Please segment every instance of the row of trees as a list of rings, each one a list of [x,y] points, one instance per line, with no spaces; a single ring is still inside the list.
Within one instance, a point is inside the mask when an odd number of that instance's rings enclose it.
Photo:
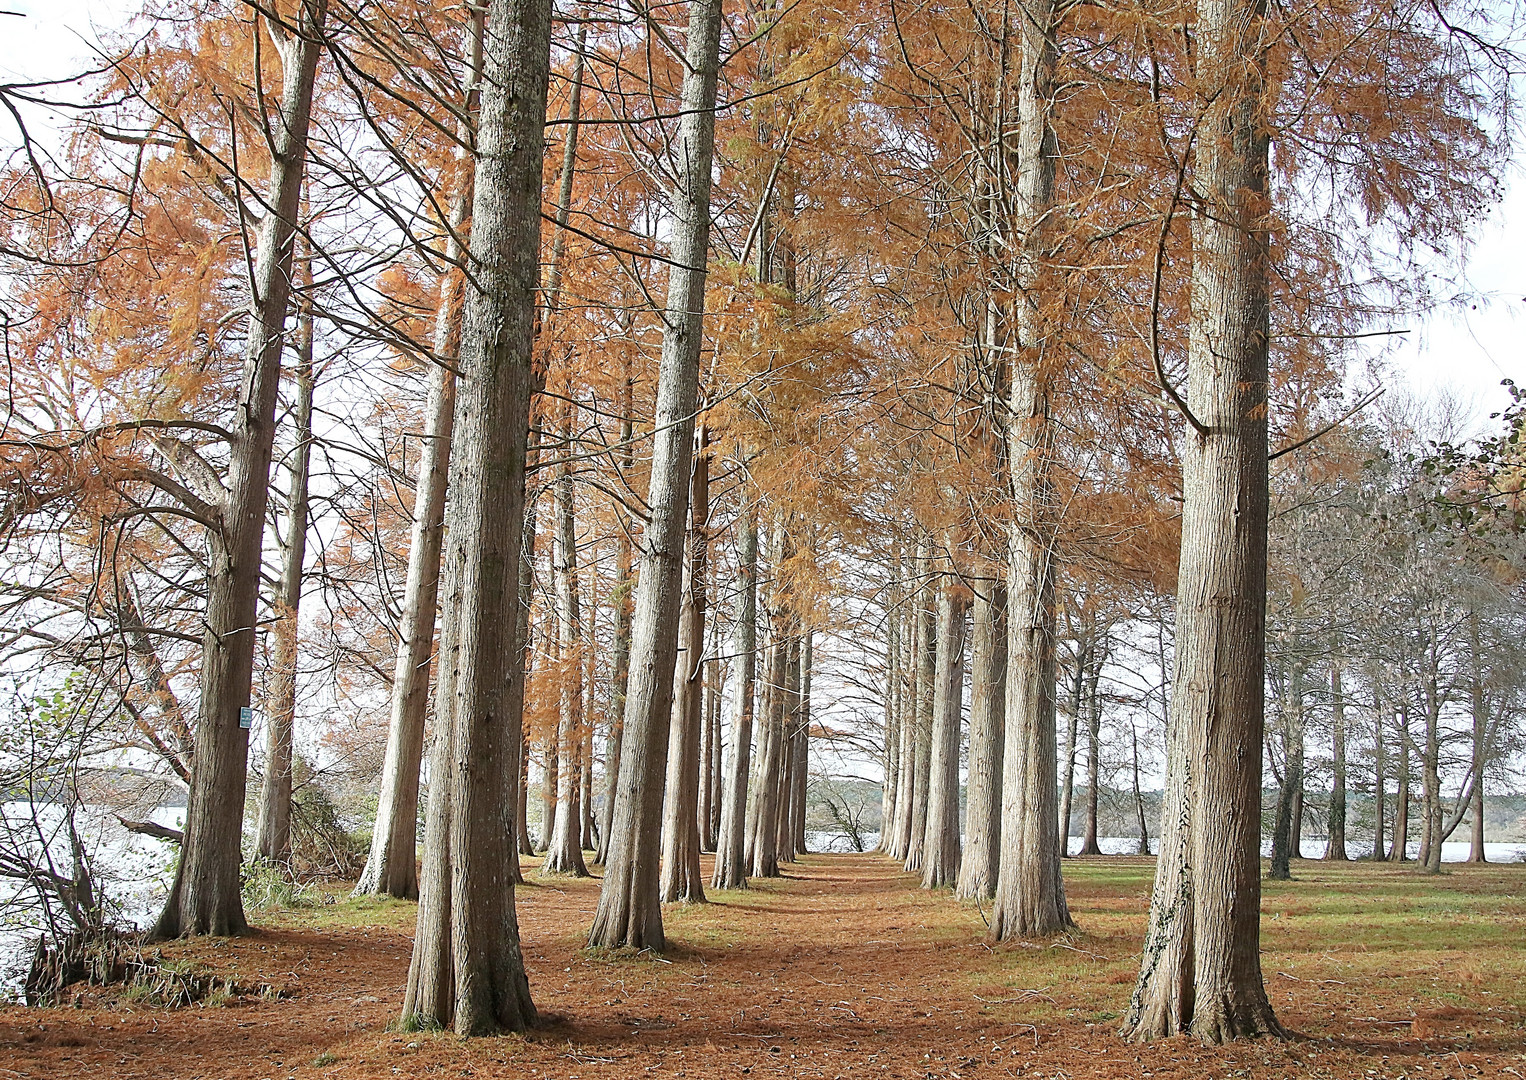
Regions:
[[[663,949],[662,901],[703,899],[698,854],[714,829],[717,888],[771,873],[802,846],[807,747],[824,689],[860,681],[882,709],[887,850],[931,885],[992,897],[997,939],[1066,931],[1057,742],[1061,619],[1098,619],[1089,598],[1122,588],[1173,600],[1161,853],[1141,976],[1123,1030],[1132,1039],[1189,1031],[1208,1041],[1277,1030],[1258,959],[1260,794],[1265,692],[1270,460],[1292,461],[1345,411],[1339,386],[1353,338],[1423,291],[1409,271],[1422,251],[1446,254],[1493,198],[1509,111],[1507,70],[1486,10],[1394,0],[1285,12],[1242,0],[1101,7],[1030,0],[1006,7],[748,6],[693,0],[684,11],[496,0],[479,10],[295,0],[271,6],[157,4],[120,55],[88,81],[90,102],[57,161],[21,155],[7,177],[10,383],[4,499],[11,654],[40,672],[87,671],[82,700],[120,725],[125,743],[190,786],[176,877],[158,934],[243,932],[239,879],[250,732],[258,704],[266,744],[257,849],[274,860],[287,851],[299,686],[318,688],[331,756],[367,741],[354,716],[388,716],[376,825],[362,889],[421,898],[404,1018],[477,1034],[535,1021],[513,907],[532,742],[547,776],[549,870],[584,873],[591,835],[605,868],[591,946]],[[967,617],[971,706],[967,845],[961,851],[959,791]],[[1273,679],[1295,717],[1311,665],[1277,654]],[[1075,640],[1077,698],[1097,699],[1096,633]],[[1279,727],[1291,801],[1299,737],[1291,721]],[[420,776],[427,777],[422,870],[414,869]],[[1442,802],[1428,754],[1428,822]]]

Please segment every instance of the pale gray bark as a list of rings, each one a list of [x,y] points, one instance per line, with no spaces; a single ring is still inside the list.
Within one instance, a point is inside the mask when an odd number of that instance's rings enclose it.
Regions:
[[[297,686],[299,617],[308,524],[308,480],[311,451],[314,384],[313,359],[313,318],[310,302],[303,302],[298,338],[298,363],[295,374],[297,397],[294,410],[296,444],[293,449],[288,502],[288,534],[284,546],[278,603],[279,616],[271,665],[266,756],[255,848],[260,857],[272,862],[283,862],[290,858],[293,785],[293,744]],[[303,276],[311,284],[310,265]]]
[[[916,566],[919,584],[915,611],[918,624],[917,689],[913,703],[915,714],[911,744],[912,778],[908,808],[907,839],[903,868],[907,873],[921,873],[924,860],[931,753],[933,703],[936,681],[936,591],[931,582],[931,541],[925,535],[919,542]]]
[[[1005,586],[995,581],[977,582],[972,603],[971,716],[965,836],[967,840],[955,894],[962,898],[989,898],[994,895],[1000,857],[1001,803],[1000,791],[1005,743],[1005,700],[1006,666]]]
[[[953,886],[957,880],[961,859],[959,770],[962,727],[962,704],[964,677],[965,610],[954,581],[946,581],[938,591],[937,610],[937,657],[930,748],[930,775],[922,880],[923,888]]]
[[[1056,547],[1057,509],[1051,477],[1055,435],[1050,410],[1046,354],[1050,331],[1043,298],[1055,289],[1047,241],[1053,235],[1055,162],[1058,152],[1051,116],[1054,105],[1059,13],[1055,0],[1025,0],[1019,5],[1020,69],[1017,81],[1016,190],[1019,244],[1014,267],[1013,338],[1006,440],[1014,519],[1008,529],[1008,673],[1002,842],[997,891],[992,904],[991,932],[996,940],[1057,933],[1071,926],[1060,869],[1055,720]]]
[[[417,838],[419,791],[440,582],[450,450],[453,428],[464,281],[458,269],[472,196],[473,176],[465,146],[471,143],[481,74],[483,17],[480,12],[470,19],[471,69],[467,89],[467,111],[456,132],[463,145],[457,154],[455,182],[449,199],[445,273],[440,277],[433,332],[433,357],[424,412],[424,428],[417,468],[409,551],[391,692],[389,728],[369,856],[355,892],[409,899],[418,897]]]
[[[1259,0],[1197,0],[1196,68],[1200,109],[1192,185],[1195,201],[1187,400],[1197,422],[1180,441],[1184,487],[1175,666],[1168,733],[1167,784],[1160,851],[1139,979],[1123,1024],[1123,1034],[1137,1040],[1188,1032],[1206,1043],[1281,1031],[1264,989],[1259,958],[1261,749],[1264,732],[1266,560],[1268,503],[1267,425],[1270,276],[1268,249],[1269,143],[1265,121],[1265,43]]]
[[[1080,855],[1102,855],[1098,840],[1098,819],[1100,788],[1101,706],[1099,695],[1099,681],[1103,657],[1100,648],[1094,657],[1086,676],[1085,701],[1088,743],[1087,780],[1087,797]]]
[[[152,936],[163,939],[188,934],[233,935],[248,931],[239,889],[249,730],[241,724],[241,711],[250,707],[264,532],[277,400],[292,279],[293,245],[304,180],[313,91],[327,7],[326,0],[302,0],[295,26],[283,31],[264,23],[280,43],[282,91],[269,139],[271,161],[266,206],[253,263],[246,345],[239,399],[233,413],[228,473],[221,504],[215,508],[217,527],[209,531],[210,564],[201,654],[200,701],[185,831],[175,879]]]
[[[600,821],[599,844],[595,861],[602,864],[607,861],[613,811],[618,784],[630,659],[633,578],[632,518],[622,504],[616,503],[616,515],[618,524],[616,578],[611,600],[615,615],[611,671],[609,730],[605,746],[605,800]],[[624,361],[624,374],[620,394],[621,437],[620,466],[622,475],[629,475],[633,468],[633,380],[631,360],[628,352]]]
[[[696,434],[697,456],[691,469],[689,503],[691,508],[681,609],[668,748],[666,795],[663,812],[660,892],[663,902],[705,902],[700,857],[700,833],[698,815],[702,691],[706,621],[709,495],[709,457],[706,431],[702,426]]]
[[[1348,858],[1346,846],[1347,804],[1346,716],[1341,664],[1337,660],[1331,664],[1332,788],[1327,820],[1328,841],[1324,859],[1334,861],[1344,861]]]
[[[578,583],[576,520],[570,455],[564,449],[552,471],[555,514],[553,561],[558,649],[561,660],[556,755],[559,767],[556,777],[556,803],[542,871],[583,877],[589,874],[582,853],[581,752],[584,728],[582,615]],[[569,384],[561,410],[560,432],[562,447],[571,447],[573,406]]]
[[[1069,857],[1068,849],[1073,803],[1075,772],[1078,747],[1078,732],[1084,694],[1085,672],[1084,654],[1081,643],[1077,642],[1077,661],[1070,682],[1069,708],[1067,712],[1067,738],[1059,793],[1060,803],[1057,817],[1058,823],[1061,858]]]
[[[632,635],[632,667],[627,702],[619,781],[611,827],[610,853],[589,941],[590,946],[664,949],[658,880],[661,812],[677,639],[683,553],[705,297],[721,11],[720,0],[691,0],[676,158],[680,165],[679,183],[673,194],[672,256],[664,327],[648,501],[652,516],[645,532]]]
[[[744,479],[738,541],[738,585],[732,647],[736,672],[732,682],[730,709],[731,750],[721,802],[721,818],[712,886],[716,888],[746,888],[746,808],[748,804],[757,644],[756,635],[758,538],[754,508]]]
[[[440,751],[435,753],[419,917],[403,1020],[449,1024],[462,1036],[525,1029],[536,1019],[520,948],[513,883],[517,875],[515,775],[518,771],[524,674],[517,635],[528,429],[536,380],[533,365],[540,231],[543,135],[550,62],[550,4],[545,0],[492,0],[486,20],[484,74],[469,261],[472,282],[465,303],[444,565],[444,616],[436,722]]]

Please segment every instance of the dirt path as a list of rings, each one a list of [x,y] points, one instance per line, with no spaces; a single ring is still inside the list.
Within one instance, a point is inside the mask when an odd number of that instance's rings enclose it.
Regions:
[[[1307,925],[1289,928],[1297,913],[1269,898],[1267,976],[1280,1016],[1310,1039],[1206,1050],[1184,1040],[1133,1048],[1112,1034],[1135,975],[1151,867],[1145,860],[1076,861],[1066,867],[1072,906],[1086,932],[1069,940],[989,949],[979,911],[923,889],[874,856],[809,856],[782,879],[667,912],[668,933],[678,947],[664,957],[610,958],[581,951],[597,897],[595,881],[533,881],[518,894],[533,996],[549,1023],[530,1035],[463,1042],[445,1033],[390,1033],[406,979],[413,905],[339,904],[278,915],[279,927],[247,939],[178,945],[171,950],[250,982],[263,981],[290,994],[282,999],[239,998],[223,1006],[165,1010],[110,997],[83,997],[78,1008],[0,1011],[0,1080],[10,1077],[365,1078],[430,1075],[583,1078],[755,1076],[823,1077],[1426,1076],[1526,1075],[1519,1006],[1469,953],[1474,1002],[1417,1011],[1428,983],[1449,988],[1445,956],[1433,963],[1407,946],[1403,984],[1359,942],[1347,956]]]

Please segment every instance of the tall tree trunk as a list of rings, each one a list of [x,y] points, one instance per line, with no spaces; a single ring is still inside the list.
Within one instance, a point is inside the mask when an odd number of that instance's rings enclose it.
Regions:
[[[1061,878],[1055,743],[1056,505],[1050,471],[1055,446],[1048,383],[1051,313],[1046,310],[1056,288],[1050,250],[1054,233],[1054,178],[1058,149],[1052,118],[1056,89],[1058,5],[1054,0],[1024,0],[1019,4],[1020,72],[1017,82],[1016,189],[1019,247],[1015,257],[1012,339],[1006,438],[1014,520],[1009,526],[1007,736],[1005,751],[1002,844],[997,891],[992,905],[991,934],[997,940],[1056,933],[1072,926]]]
[[[663,902],[705,902],[700,856],[698,801],[701,766],[700,748],[706,619],[709,497],[709,458],[707,433],[702,426],[696,434],[697,454],[691,470],[689,500],[691,510],[680,622],[678,660],[675,666],[672,713],[668,751],[666,793],[662,826],[662,861],[660,889]]]
[[[1387,861],[1403,863],[1409,859],[1407,850],[1410,809],[1410,764],[1408,722],[1408,706],[1406,702],[1400,709],[1397,719],[1399,729],[1397,771],[1397,788],[1392,840]]]
[[[1100,788],[1100,733],[1101,711],[1099,692],[1100,671],[1102,658],[1097,656],[1087,676],[1086,699],[1087,731],[1088,736],[1087,801],[1081,855],[1102,855],[1098,840],[1098,819]]]
[[[1304,706],[1303,673],[1301,665],[1295,663],[1288,674],[1287,702],[1283,710],[1283,736],[1285,768],[1277,805],[1269,873],[1272,880],[1290,880],[1290,862],[1300,843],[1300,812],[1297,795],[1303,784],[1304,757],[1303,712]]]
[[[964,673],[964,603],[951,579],[937,591],[937,655],[931,736],[930,777],[922,883],[924,888],[951,886],[957,881],[961,855],[960,832],[960,793],[959,774]]]
[[[754,506],[744,479],[739,517],[738,579],[732,650],[737,665],[730,704],[731,751],[725,780],[712,888],[746,888],[746,808],[748,803],[757,647],[756,635],[758,536]]]
[[[633,577],[632,519],[622,503],[617,503],[617,560],[615,586],[610,598],[615,612],[611,674],[609,734],[606,741],[605,760],[605,800],[601,815],[599,845],[595,862],[607,863],[613,812],[618,785],[629,671],[631,636]],[[620,475],[629,476],[633,469],[633,386],[632,363],[628,352],[625,358],[620,403],[621,427]]]
[[[527,684],[533,668],[535,636],[532,627],[535,586],[535,566],[538,525],[537,511],[538,499],[527,495],[519,569],[518,598],[515,627],[515,641],[520,663],[522,684]],[[528,731],[521,722],[517,775],[517,794],[516,849],[519,855],[533,856],[537,850],[530,837],[527,816],[531,743]],[[533,465],[537,450],[532,446],[527,454],[527,461]],[[550,821],[550,814],[543,804],[542,811],[543,821]],[[523,883],[522,872],[516,866],[516,883]],[[532,413],[532,430],[536,422]]]
[[[806,834],[806,815],[809,772],[809,748],[811,717],[811,690],[814,661],[814,628],[806,627],[802,649],[800,719],[795,761],[794,804],[794,848],[797,855],[807,853]]]
[[[1140,976],[1122,1029],[1137,1040],[1188,1032],[1210,1045],[1247,1035],[1282,1033],[1265,992],[1259,960],[1261,779],[1264,714],[1266,557],[1268,496],[1269,172],[1262,0],[1197,0],[1195,63],[1200,109],[1192,185],[1195,201],[1187,398],[1198,422],[1181,441],[1183,468],[1182,542],[1163,833]]]
[[[558,653],[560,658],[558,723],[554,739],[558,767],[554,816],[542,872],[589,876],[582,852],[581,753],[585,720],[582,679],[584,666],[581,606],[578,584],[575,506],[570,457],[574,409],[569,378],[561,406],[560,431],[562,450],[552,472],[555,516],[553,558]]]
[[[1386,782],[1385,771],[1386,765],[1385,744],[1383,732],[1383,704],[1374,678],[1368,679],[1373,688],[1374,738],[1374,842],[1370,859],[1377,861],[1385,859],[1386,811]]]
[[[1440,694],[1434,672],[1425,685],[1425,743],[1422,762],[1422,775],[1425,843],[1422,863],[1425,874],[1440,874],[1443,837],[1442,806],[1439,776],[1439,728]]]
[[[920,873],[924,859],[930,777],[933,706],[937,678],[936,591],[931,578],[931,541],[925,535],[919,543],[916,563],[919,581],[916,615],[918,622],[917,691],[914,701],[915,715],[912,764],[913,778],[909,811],[909,837],[903,867],[908,873]]]
[[[1001,807],[1000,791],[1005,735],[1006,630],[1004,618],[1006,602],[1004,586],[992,579],[978,582],[972,602],[971,716],[965,835],[966,845],[956,889],[959,898],[989,898],[994,895],[1000,852]]]
[[[700,726],[698,808],[697,815],[700,851],[707,852],[714,851],[714,835],[710,825],[712,804],[717,794],[714,783],[715,732],[712,725],[713,702],[716,695],[715,683],[720,673],[720,664],[715,662],[705,674],[703,682]]]
[[[883,853],[889,850],[896,812],[896,791],[899,780],[900,765],[899,754],[900,610],[896,591],[893,586],[888,592],[886,607],[886,675],[884,697],[885,720],[882,757],[883,775],[881,784],[880,827],[878,841],[874,850]]]
[[[241,397],[234,412],[226,493],[217,511],[218,527],[210,531],[210,567],[201,655],[200,704],[184,836],[174,882],[152,935],[160,939],[189,934],[233,935],[248,931],[239,888],[246,783],[252,675],[261,578],[262,550],[277,402],[292,275],[293,245],[304,178],[314,81],[321,47],[327,0],[302,0],[294,29],[281,35],[282,96],[270,134],[271,161],[266,215],[261,225],[253,269]]]
[[[419,788],[435,636],[449,464],[456,394],[456,365],[459,352],[465,279],[458,269],[473,191],[473,176],[465,147],[471,143],[482,67],[484,13],[478,9],[470,19],[471,64],[466,115],[459,124],[456,175],[447,210],[446,271],[439,280],[432,345],[433,352],[415,489],[408,563],[391,695],[389,728],[370,853],[355,892],[411,899],[418,897],[417,838]]]
[[[896,817],[891,845],[887,850],[893,860],[904,863],[910,849],[912,812],[916,783],[915,753],[917,721],[917,702],[920,696],[919,678],[922,666],[919,657],[923,647],[922,634],[923,621],[917,605],[920,589],[913,589],[905,596],[906,622],[909,632],[905,656],[902,708],[899,737],[900,773],[896,797]]]
[[[793,678],[798,677],[798,658],[795,640],[786,617],[781,614],[776,626],[772,660],[772,683],[766,729],[759,746],[758,797],[754,836],[752,841],[751,876],[779,877],[777,846],[780,784],[779,779],[786,750],[787,725],[794,709],[790,687]]]
[[[685,165],[673,198],[672,253],[664,328],[648,501],[652,517],[643,538],[643,553],[633,624],[631,685],[628,693],[619,783],[612,822],[609,859],[589,940],[591,946],[664,949],[658,875],[662,797],[675,663],[688,492],[704,312],[721,11],[720,0],[691,0],[676,158]]]
[[[1331,665],[1332,787],[1327,822],[1328,841],[1324,858],[1329,861],[1346,861],[1348,857],[1346,846],[1347,800],[1346,724],[1341,664],[1337,659]]]
[[[314,386],[313,371],[313,318],[310,299],[302,301],[299,327],[295,414],[296,444],[292,461],[288,505],[289,530],[284,547],[278,606],[280,617],[276,630],[272,667],[266,759],[256,838],[256,851],[263,859],[278,863],[287,861],[291,853],[291,822],[293,787],[293,746],[298,650],[299,614],[308,523],[308,480],[311,449]],[[309,287],[312,279],[310,261],[303,275]]]
[[[1150,853],[1150,845],[1145,802],[1142,793],[1140,779],[1140,764],[1137,732],[1131,724],[1132,772],[1133,793],[1137,819],[1138,841],[1137,854],[1147,857]]]
[[[1078,641],[1076,666],[1071,679],[1070,707],[1068,711],[1067,735],[1058,813],[1059,843],[1062,858],[1068,858],[1070,854],[1068,850],[1071,827],[1079,722],[1084,697],[1086,654],[1083,644]]]
[[[562,768],[559,725],[546,735],[543,750],[544,762],[542,774],[541,826],[538,846],[543,852],[548,851],[552,842],[562,780],[561,775]],[[554,640],[553,636],[547,634],[547,641]]]
[[[403,1012],[405,1021],[450,1023],[461,1036],[524,1029],[536,1020],[520,948],[515,902],[515,775],[518,769],[525,674],[517,634],[530,405],[537,384],[533,366],[544,124],[550,63],[550,4],[545,0],[493,0],[488,10],[480,132],[470,246],[471,278],[464,315],[444,567],[445,602],[436,727],[445,750],[430,781],[449,796],[429,802],[442,820],[427,822],[425,864],[414,956]],[[448,997],[439,974],[448,967],[453,976]]]
[[[1472,724],[1472,767],[1473,783],[1470,799],[1471,833],[1468,863],[1483,863],[1487,861],[1485,850],[1484,785],[1483,780],[1488,762],[1487,717],[1478,613],[1469,612],[1471,657],[1470,696],[1470,709]]]

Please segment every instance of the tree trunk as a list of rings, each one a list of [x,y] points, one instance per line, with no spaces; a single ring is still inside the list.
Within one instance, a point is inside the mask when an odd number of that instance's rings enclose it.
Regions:
[[[713,702],[715,697],[715,680],[721,668],[718,663],[712,665],[703,680],[700,733],[697,819],[699,834],[699,845],[702,852],[714,851],[714,835],[710,825],[712,804],[717,794],[714,783],[715,732],[712,723]]]
[[[1485,850],[1484,787],[1483,779],[1488,761],[1487,717],[1478,616],[1477,612],[1469,612],[1472,669],[1470,681],[1470,709],[1472,724],[1472,767],[1473,783],[1470,799],[1471,829],[1469,863],[1487,863]]]
[[[391,695],[389,728],[370,852],[354,894],[387,895],[406,900],[418,897],[417,840],[419,789],[437,615],[449,463],[456,394],[456,365],[459,352],[465,280],[458,268],[473,193],[473,178],[465,147],[457,151],[456,175],[447,213],[446,272],[440,277],[432,344],[433,353],[416,481],[408,563]],[[483,15],[479,11],[470,21],[472,67],[469,76],[467,117],[460,122],[457,133],[463,144],[470,144],[481,74]]]
[[[1008,671],[1002,845],[997,890],[992,907],[991,934],[997,940],[1057,933],[1072,926],[1061,877],[1055,742],[1056,506],[1051,476],[1054,442],[1048,388],[1050,313],[1046,309],[1056,285],[1050,261],[1054,219],[1054,178],[1058,148],[1051,120],[1056,90],[1058,4],[1053,0],[1024,0],[1019,4],[1020,72],[1017,83],[1016,190],[1019,247],[1016,253],[1006,440],[1014,519],[1008,528]]]
[[[1270,280],[1268,263],[1269,141],[1266,131],[1265,44],[1261,0],[1197,0],[1195,65],[1200,109],[1194,167],[1193,259],[1187,396],[1198,423],[1181,440],[1184,491],[1177,633],[1162,841],[1140,974],[1122,1029],[1133,1040],[1189,1033],[1207,1043],[1281,1031],[1264,989],[1259,960],[1261,778],[1264,723],[1266,555],[1268,498],[1267,425]]]
[[[605,800],[601,815],[599,845],[595,862],[607,863],[613,811],[618,785],[630,660],[633,577],[632,519],[622,504],[617,502],[616,511],[618,526],[616,579],[611,601],[615,611],[610,697],[610,728],[605,751]],[[633,381],[631,360],[628,352],[624,361],[624,377],[621,389],[621,475],[629,476],[633,469]]]
[[[1137,732],[1131,725],[1132,766],[1133,792],[1137,818],[1138,840],[1137,854],[1147,857],[1150,853],[1149,836],[1145,803],[1140,786],[1140,768]]]
[[[308,523],[308,479],[312,439],[313,385],[313,319],[310,301],[302,301],[296,374],[296,443],[291,469],[288,509],[289,530],[284,549],[274,653],[272,663],[267,751],[256,839],[256,853],[272,863],[282,863],[290,859],[293,782],[293,744],[298,654],[299,614]],[[308,284],[312,283],[310,264],[303,275]]]
[[[743,501],[739,516],[738,584],[732,651],[737,665],[730,706],[732,748],[725,780],[712,888],[746,888],[746,808],[748,804],[757,644],[756,637],[758,538],[754,506],[744,479],[741,497]]]
[[[1064,763],[1058,817],[1060,852],[1063,859],[1071,856],[1068,850],[1070,836],[1076,760],[1078,745],[1078,728],[1084,694],[1085,649],[1078,640],[1076,665],[1072,680],[1066,742],[1067,747]]]
[[[607,868],[589,940],[590,946],[664,949],[658,873],[662,798],[677,640],[685,527],[704,312],[721,11],[720,0],[691,0],[677,159],[686,166],[673,199],[672,252],[660,371],[648,501],[652,517],[645,533],[632,636],[632,672]]]
[[[558,726],[555,735],[555,759],[558,763],[554,817],[541,871],[582,877],[590,876],[582,853],[581,752],[585,719],[583,708],[583,642],[581,608],[578,585],[576,528],[573,483],[569,451],[563,449],[553,470],[553,483],[555,516],[553,558],[558,653],[560,658]],[[561,446],[572,447],[573,405],[570,378],[564,388],[560,424]]]
[[[885,720],[882,757],[883,775],[881,785],[880,826],[878,841],[874,850],[883,853],[889,850],[896,812],[896,789],[899,782],[900,763],[899,756],[900,609],[893,585],[888,592],[886,607],[886,675],[884,697]]]
[[[702,426],[696,434],[697,456],[692,465],[689,499],[691,514],[688,536],[688,557],[680,615],[678,660],[675,667],[662,838],[661,897],[664,902],[705,902],[700,856],[700,831],[697,811],[701,765],[700,751],[707,589],[707,532],[709,512],[709,459],[707,433]]]
[[[548,851],[552,841],[561,785],[561,772],[560,735],[559,725],[546,736],[543,751],[544,761],[542,779],[541,827],[538,845],[543,852]],[[547,640],[555,640],[549,634]]]
[[[1369,682],[1373,685],[1374,711],[1374,841],[1371,856],[1371,860],[1378,861],[1385,858],[1386,810],[1385,744],[1383,734],[1383,705],[1373,677]]]
[[[919,657],[924,645],[922,639],[922,620],[914,604],[920,592],[915,589],[905,596],[906,622],[910,633],[906,648],[903,681],[902,713],[899,728],[899,749],[900,771],[896,796],[896,819],[891,844],[887,850],[893,860],[904,863],[910,849],[912,812],[916,783],[915,753],[917,721],[917,702],[920,696],[919,679],[921,668]]]
[[[1388,855],[1388,862],[1408,862],[1407,844],[1408,840],[1410,789],[1410,768],[1408,722],[1408,704],[1401,708],[1398,717],[1399,730],[1397,784],[1392,843]]]
[[[1097,656],[1087,677],[1086,705],[1088,729],[1087,800],[1081,855],[1102,855],[1098,840],[1098,819],[1100,788],[1100,733],[1101,709],[1098,688],[1102,658]]]
[[[960,832],[960,789],[959,776],[964,668],[964,603],[952,581],[946,581],[937,593],[937,655],[930,748],[930,777],[922,883],[924,888],[951,886],[957,882],[961,855]]]
[[[1301,812],[1298,795],[1303,783],[1304,759],[1303,713],[1304,703],[1302,667],[1295,663],[1288,675],[1287,701],[1283,711],[1283,738],[1285,769],[1276,811],[1269,875],[1272,880],[1290,880],[1290,861],[1298,850]]]
[[[919,581],[917,612],[918,625],[917,692],[914,701],[915,713],[914,736],[912,748],[913,776],[910,806],[908,842],[903,867],[908,873],[919,873],[923,866],[930,780],[932,715],[936,683],[936,658],[937,654],[935,589],[931,582],[931,541],[924,536],[919,545],[916,563]]]
[[[1425,744],[1422,765],[1423,802],[1425,815],[1423,869],[1426,874],[1440,874],[1443,837],[1442,808],[1439,777],[1439,727],[1440,695],[1434,674],[1426,681],[1425,720]]]
[[[772,692],[770,696],[767,724],[759,749],[758,792],[754,837],[752,842],[751,876],[779,877],[777,849],[777,822],[780,790],[779,775],[782,771],[788,720],[794,710],[789,687],[792,679],[798,672],[798,658],[794,655],[795,643],[782,614],[776,627],[771,668]]]
[[[1346,720],[1341,667],[1338,660],[1331,665],[1332,787],[1327,822],[1328,841],[1324,858],[1328,861],[1346,861],[1348,857],[1346,847],[1347,799],[1346,742]]]
[[[806,814],[809,771],[809,749],[811,714],[811,689],[814,660],[814,629],[807,626],[802,649],[800,719],[798,741],[796,746],[794,798],[794,848],[797,855],[806,853]]]
[[[972,603],[971,717],[965,836],[966,845],[955,894],[961,898],[990,898],[995,892],[1000,850],[1001,810],[1000,784],[1003,770],[1006,663],[1005,589],[999,582],[988,580],[978,583]]]
[[[303,185],[314,80],[321,49],[326,0],[302,0],[297,25],[281,45],[283,84],[278,114],[272,126],[268,210],[261,225],[253,269],[241,397],[234,412],[226,492],[209,536],[210,558],[200,674],[200,705],[185,830],[175,880],[152,935],[159,940],[187,934],[233,935],[248,931],[239,888],[246,783],[252,675],[261,580],[261,559],[285,329],[291,289],[294,238]]]
[[[430,821],[420,912],[403,1020],[450,1023],[461,1036],[527,1028],[536,1018],[520,949],[513,885],[517,870],[514,778],[519,762],[524,673],[517,634],[528,428],[536,379],[533,368],[544,123],[550,62],[550,4],[544,0],[494,0],[488,9],[480,132],[470,246],[471,284],[465,306],[444,568],[444,622],[436,725],[445,750],[430,782],[449,794],[430,805],[449,826],[441,838],[438,821]],[[440,984],[446,955],[454,979],[449,997]],[[448,897],[430,894],[448,882]]]

